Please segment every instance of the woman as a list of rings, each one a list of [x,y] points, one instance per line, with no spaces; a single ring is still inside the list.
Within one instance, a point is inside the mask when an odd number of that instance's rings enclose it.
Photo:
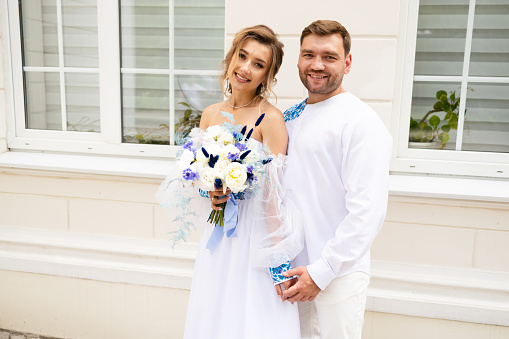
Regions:
[[[250,338],[300,338],[297,306],[281,300],[280,295],[281,285],[274,286],[268,271],[253,267],[253,238],[258,230],[266,226],[261,226],[260,218],[253,210],[253,200],[237,200],[239,217],[236,237],[223,237],[213,251],[207,250],[207,242],[214,228],[208,223],[202,238],[195,265],[185,329],[184,338],[190,339],[205,338],[231,339]],[[232,113],[235,125],[247,126],[248,131],[253,128],[252,138],[258,146],[267,145],[275,156],[286,154],[288,138],[282,113],[265,99],[270,92],[283,59],[283,45],[271,29],[262,25],[245,28],[236,34],[233,43],[222,64],[223,68],[220,78],[221,85],[228,99],[208,107],[203,112],[199,128],[204,130],[213,125],[219,125],[227,121],[223,112]],[[224,195],[222,188],[216,191],[209,191],[212,208],[219,209],[216,205],[231,198],[219,198]],[[263,112],[265,115],[260,125],[256,128],[255,123]],[[287,288],[291,282],[285,282]]]

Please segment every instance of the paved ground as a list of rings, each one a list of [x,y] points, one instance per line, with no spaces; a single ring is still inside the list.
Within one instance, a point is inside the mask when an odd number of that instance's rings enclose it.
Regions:
[[[0,339],[56,339],[58,338],[53,338],[36,335],[27,333],[20,333],[18,332],[1,329],[0,330]]]

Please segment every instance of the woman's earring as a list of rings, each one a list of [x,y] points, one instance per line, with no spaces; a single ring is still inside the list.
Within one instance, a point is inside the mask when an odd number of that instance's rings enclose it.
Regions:
[[[232,94],[232,90],[231,83],[230,84],[229,79],[226,79],[227,86],[226,89],[228,93]]]

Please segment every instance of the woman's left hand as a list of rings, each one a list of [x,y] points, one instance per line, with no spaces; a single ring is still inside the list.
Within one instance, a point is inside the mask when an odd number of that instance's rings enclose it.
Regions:
[[[275,285],[277,293],[281,300],[282,301],[284,301],[286,298],[281,291],[289,289],[291,286],[295,285],[298,279],[299,278],[293,278],[295,279],[288,280],[282,283]]]

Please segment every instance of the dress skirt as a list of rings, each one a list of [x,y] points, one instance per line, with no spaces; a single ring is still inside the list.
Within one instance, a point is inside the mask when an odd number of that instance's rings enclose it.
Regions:
[[[212,253],[205,247],[214,227],[207,222],[200,244],[195,264],[186,321],[184,339],[300,339],[300,329],[297,304],[292,304],[287,301],[282,302],[277,294],[271,278],[268,272],[258,268],[254,268],[249,266],[250,244],[250,232],[253,227],[257,227],[256,220],[252,216],[252,210],[248,200],[239,200],[238,205],[239,221],[237,227],[237,236],[229,238],[225,235]]]

